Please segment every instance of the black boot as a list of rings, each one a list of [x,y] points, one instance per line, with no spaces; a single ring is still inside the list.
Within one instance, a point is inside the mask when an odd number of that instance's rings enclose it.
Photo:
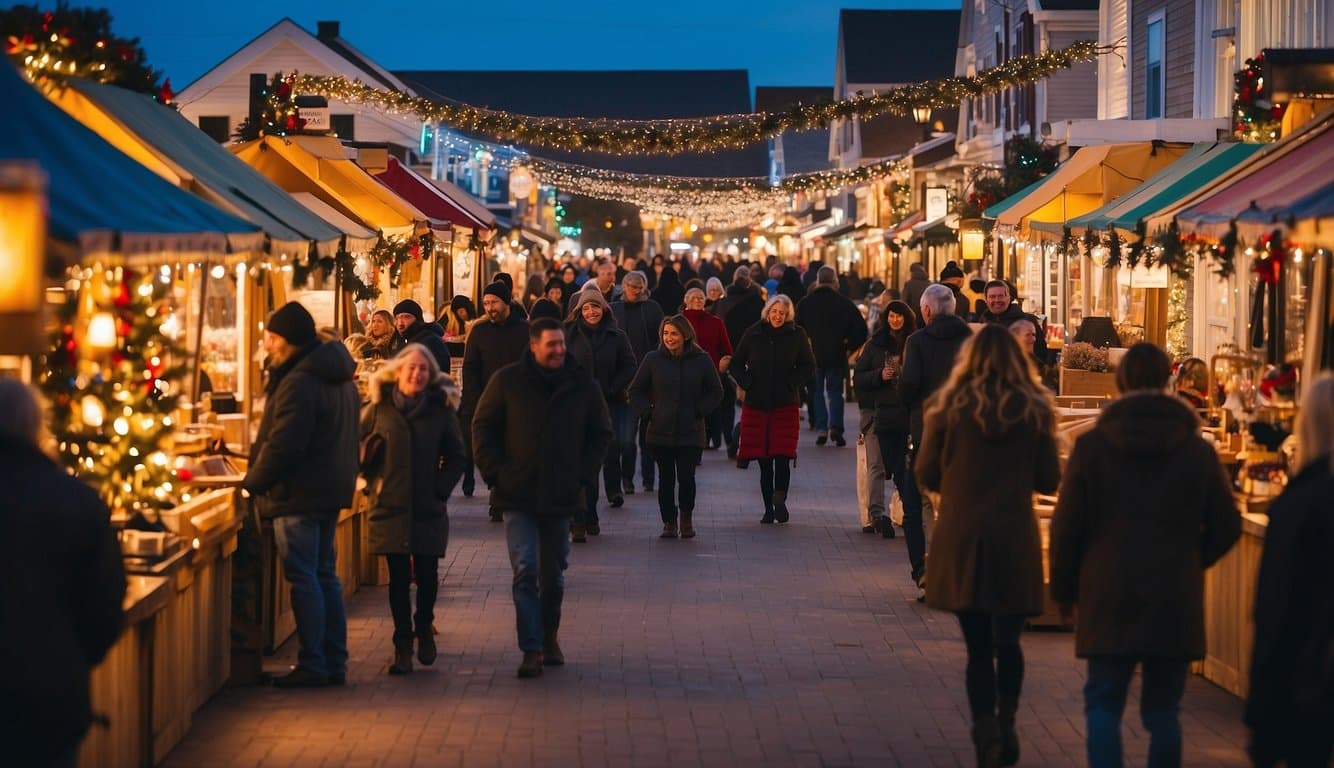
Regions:
[[[417,658],[420,663],[427,666],[432,665],[436,659],[438,654],[437,649],[433,635],[429,629],[425,632],[417,636]]]
[[[521,664],[517,670],[517,677],[522,678],[535,678],[541,676],[544,663],[544,656],[542,652],[525,652]]]
[[[978,768],[1001,768],[1001,745],[998,725],[996,717],[985,717],[975,722],[972,729],[972,739],[974,744]]]
[[[565,658],[558,642],[556,632],[546,634],[544,641],[543,662],[543,666],[563,666],[565,663]]]
[[[696,534],[693,525],[693,511],[683,509],[680,513],[680,537],[684,539],[694,538]]]
[[[782,524],[789,522],[789,513],[786,505],[787,491],[774,491],[772,499],[775,520],[779,523]]]
[[[1018,702],[1003,696],[998,698],[998,715],[997,720],[1001,744],[1000,764],[1004,766],[1012,766],[1018,764],[1020,757],[1020,747],[1015,725]]]
[[[390,675],[404,675],[409,674],[412,670],[413,643],[410,637],[407,641],[395,641],[395,649],[394,658],[388,670]]]

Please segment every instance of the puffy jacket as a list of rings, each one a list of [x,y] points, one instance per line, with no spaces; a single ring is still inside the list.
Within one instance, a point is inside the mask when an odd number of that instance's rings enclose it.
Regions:
[[[606,402],[591,374],[581,368],[568,354],[561,369],[551,372],[542,369],[528,350],[519,361],[503,368],[489,381],[478,403],[472,425],[474,461],[486,483],[492,487],[491,505],[502,512],[514,511],[548,517],[569,517],[584,508],[584,484],[595,482],[612,435]]]
[[[629,340],[637,363],[660,344],[660,330],[664,316],[662,308],[652,299],[646,299],[632,303],[623,301],[613,303],[611,307],[618,328],[624,332]]]
[[[881,376],[887,358],[900,356],[900,350],[894,336],[886,328],[872,336],[865,345],[854,367],[853,384],[858,403],[862,410],[875,410],[874,427],[877,431],[908,433],[910,426],[908,410],[899,395],[897,378],[886,381]]]
[[[898,382],[898,391],[904,403],[909,408],[911,433],[915,445],[921,446],[925,403],[945,382],[954,365],[960,348],[971,334],[971,330],[965,322],[956,315],[941,315],[935,317],[928,326],[913,333],[905,345],[903,369]]]
[[[796,306],[796,323],[808,332],[818,368],[846,371],[848,367],[848,354],[863,345],[867,337],[867,324],[854,303],[829,285],[818,285]]]
[[[992,314],[989,310],[982,313],[979,317],[979,322],[1000,324],[1007,328],[1013,323],[1021,319],[1029,320],[1037,332],[1033,355],[1042,366],[1048,365],[1050,361],[1049,351],[1045,339],[1044,327],[1039,319],[1034,315],[1024,312],[1017,303],[1011,303],[1001,315]]]
[[[451,358],[448,348],[443,339],[445,329],[437,323],[430,323],[416,322],[400,335],[401,342],[394,351],[396,352],[407,344],[416,343],[423,345],[432,353],[441,371],[447,373],[451,370]]]
[[[241,485],[254,497],[261,516],[272,517],[295,514],[332,513],[349,506],[354,494],[358,465],[360,395],[353,381],[355,365],[342,342],[315,342],[271,372],[267,390],[267,400],[256,440],[252,446],[249,469]]]
[[[648,416],[646,439],[648,445],[679,447],[703,447],[705,443],[704,418],[720,404],[722,395],[721,384],[712,360],[696,344],[689,344],[680,356],[673,356],[663,347],[647,354],[629,388],[630,402],[637,411]]]
[[[590,327],[577,317],[566,324],[567,353],[583,368],[592,375],[604,397],[610,402],[626,402],[626,390],[635,374],[636,362],[628,339],[625,334],[616,327],[614,318],[609,314],[605,314],[597,327]]]
[[[484,317],[472,325],[465,348],[462,368],[463,390],[461,413],[466,416],[472,413],[481,394],[490,378],[501,368],[517,361],[528,347],[528,322],[512,309],[504,322],[497,324]]]
[[[761,321],[752,326],[744,335],[734,351],[729,372],[745,392],[745,404],[753,408],[767,410],[801,404],[801,386],[810,379],[815,369],[815,361],[806,332],[791,322],[775,329],[768,321]]]

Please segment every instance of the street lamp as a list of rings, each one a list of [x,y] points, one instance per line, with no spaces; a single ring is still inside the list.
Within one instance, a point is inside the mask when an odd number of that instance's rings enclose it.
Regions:
[[[982,227],[982,222],[977,219],[960,220],[959,233],[961,256],[965,262],[974,261],[979,261],[985,258],[986,234]]]
[[[912,114],[914,122],[918,125],[924,126],[929,124],[932,113],[932,107],[929,105],[916,105],[912,107]]]
[[[42,350],[43,266],[46,236],[45,176],[38,165],[31,161],[0,162],[0,354],[37,354]]]

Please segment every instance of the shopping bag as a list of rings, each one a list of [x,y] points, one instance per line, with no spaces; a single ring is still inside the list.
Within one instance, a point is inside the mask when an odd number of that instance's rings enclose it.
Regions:
[[[901,496],[896,484],[891,484],[887,492],[891,496],[888,508],[888,514],[892,524],[902,527],[903,523],[903,509]]]
[[[871,492],[871,480],[868,463],[867,452],[864,435],[859,434],[856,445],[856,478],[858,505],[859,514],[864,515],[869,508]]]

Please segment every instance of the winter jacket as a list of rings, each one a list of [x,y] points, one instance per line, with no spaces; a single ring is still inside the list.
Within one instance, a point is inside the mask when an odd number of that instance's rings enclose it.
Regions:
[[[241,486],[251,494],[262,517],[315,513],[330,514],[351,505],[358,471],[360,397],[352,378],[356,367],[342,342],[317,342],[300,351],[270,374],[266,402],[257,437],[251,449],[249,468]]]
[[[502,512],[518,512],[547,517],[569,517],[584,508],[584,485],[595,482],[612,435],[606,402],[592,376],[567,355],[563,367],[551,373],[540,367],[529,350],[519,361],[501,369],[488,383],[478,403],[472,425],[474,461],[485,482],[492,487],[491,506]]]
[[[786,295],[796,305],[806,297],[808,288],[814,281],[813,277],[808,281],[804,281],[802,276],[798,272],[795,267],[787,266],[776,287],[776,292],[770,292],[770,298],[777,294]],[[818,267],[813,265],[808,270],[807,275],[814,274]]]
[[[446,503],[449,495],[462,476],[466,457],[455,405],[458,401],[458,392],[451,382],[447,387],[430,388],[423,394],[421,402],[405,413],[394,402],[395,381],[378,380],[370,389],[371,401],[362,412],[361,435],[378,434],[384,441],[384,454],[378,466],[367,473],[369,544],[372,554],[411,554],[440,557],[445,554],[449,526]]]
[[[961,288],[950,283],[941,283],[950,289],[954,296],[956,302],[955,309],[955,315],[967,322],[972,322],[975,316],[973,309],[972,301],[964,294]]]
[[[715,366],[709,356],[695,344],[688,344],[680,356],[672,356],[664,346],[648,354],[641,364],[629,388],[630,404],[648,419],[646,443],[651,446],[704,448],[705,442],[704,418],[719,406],[723,394]]]
[[[817,366],[820,370],[837,370],[847,374],[849,353],[863,345],[867,338],[867,324],[854,303],[829,285],[818,285],[796,306],[796,323],[805,329],[809,335]]]
[[[127,587],[119,545],[109,523],[109,511],[89,486],[73,478],[32,445],[0,439],[0,483],[6,498],[0,506],[0,569],[7,587],[0,594],[0,657],[8,662],[0,687],[0,736],[3,740],[7,765],[44,765],[78,745],[92,720],[88,676],[116,641],[123,623],[122,601]]]
[[[1291,480],[1280,497],[1271,504],[1254,606],[1255,637],[1251,661],[1249,694],[1244,718],[1252,733],[1251,754],[1257,766],[1272,766],[1281,759],[1294,760],[1297,740],[1323,744],[1327,755],[1334,737],[1328,727],[1334,718],[1334,612],[1328,596],[1334,584],[1334,512],[1329,501],[1334,497],[1334,479],[1328,454],[1311,463]]]
[[[762,410],[770,410],[784,406],[795,406],[801,403],[800,391],[802,384],[809,380],[815,369],[815,361],[806,332],[791,322],[775,329],[768,321],[761,321],[752,326],[744,335],[734,351],[729,372],[745,392],[745,405]]]
[[[626,391],[635,375],[636,363],[629,341],[625,334],[616,327],[614,318],[605,312],[599,325],[591,328],[578,317],[566,324],[567,354],[573,357],[579,365],[592,375],[605,399],[609,402],[621,403],[626,401]]]
[[[903,369],[898,382],[898,392],[910,413],[910,428],[914,445],[921,446],[923,431],[923,415],[926,402],[946,381],[955,363],[959,350],[971,333],[967,324],[956,315],[935,316],[930,324],[910,335],[905,347]]]
[[[724,323],[732,349],[737,347],[744,332],[758,322],[765,302],[753,285],[746,287],[730,284],[726,289],[725,296],[715,304],[715,313]]]
[[[434,356],[441,371],[447,373],[451,370],[451,360],[449,351],[443,339],[445,329],[437,323],[430,323],[416,322],[400,335],[401,342],[395,352],[408,344],[417,343],[426,347]]]
[[[1017,303],[1011,303],[1002,314],[996,315],[987,310],[979,316],[979,322],[1000,324],[1007,328],[1013,323],[1021,319],[1029,320],[1033,325],[1037,333],[1033,354],[1042,368],[1050,363],[1049,351],[1045,339],[1044,327],[1039,319],[1034,315],[1024,312]]]
[[[1051,595],[1059,603],[1078,603],[1079,623],[1076,632],[1077,656],[1134,655],[1199,660],[1205,653],[1204,608],[1204,571],[1229,550],[1240,534],[1239,514],[1214,449],[1199,437],[1200,420],[1184,403],[1168,395],[1134,393],[1119,398],[1104,409],[1094,429],[1079,437],[1068,461],[1051,530]]]
[[[887,327],[869,338],[855,365],[852,384],[861,410],[875,410],[874,427],[876,431],[908,434],[910,425],[908,411],[898,392],[898,379],[883,380],[882,373],[886,360],[891,357],[901,357],[897,341]]]
[[[732,354],[733,348],[727,334],[726,328],[723,321],[704,310],[684,310],[682,313],[694,330],[696,335],[696,343],[709,355],[715,366],[719,365],[722,358]]]
[[[462,369],[463,391],[461,411],[465,418],[471,415],[482,392],[492,376],[501,368],[517,361],[528,347],[528,323],[512,311],[503,323],[494,323],[484,317],[472,325],[465,348]]]
[[[924,276],[913,276],[904,284],[902,292],[902,299],[912,310],[916,316],[916,322],[920,328],[923,324],[920,305],[921,297],[927,287],[932,284],[930,280]]]
[[[643,360],[644,356],[660,345],[660,330],[664,316],[662,308],[650,298],[631,303],[622,301],[611,304],[617,327],[625,333],[629,340],[637,363]]]
[[[940,493],[939,515],[929,547],[926,589],[926,604],[939,610],[979,612],[1006,615],[1037,615],[1043,611],[1043,573],[1039,530],[1032,502],[1033,492],[1053,493],[1059,484],[1060,472],[1056,443],[1052,431],[1054,417],[1049,411],[1042,429],[1027,420],[1008,426],[989,413],[985,427],[976,423],[971,406],[942,412],[928,424],[913,469],[920,486]]]
[[[680,277],[674,269],[668,267],[663,272],[651,293],[651,299],[661,307],[666,314],[676,314],[682,306],[685,291]]]

